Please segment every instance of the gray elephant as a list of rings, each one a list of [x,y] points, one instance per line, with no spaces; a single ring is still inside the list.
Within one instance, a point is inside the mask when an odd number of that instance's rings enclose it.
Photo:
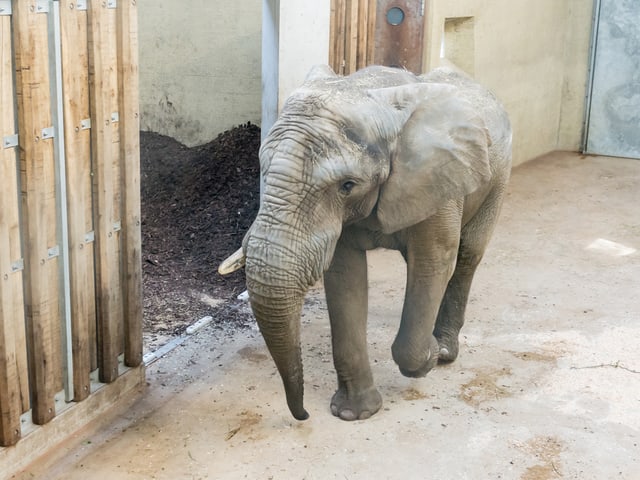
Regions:
[[[463,323],[470,285],[496,223],[511,168],[511,130],[507,114],[493,95],[462,73],[446,67],[418,77],[404,70],[375,66],[342,78],[324,66],[313,68],[300,88],[287,100],[278,119],[261,146],[260,159],[264,185],[262,205],[239,250],[220,265],[219,272],[225,274],[244,266],[250,303],[263,336],[283,380],[288,406],[296,420],[309,418],[303,404],[303,374],[300,345],[300,319],[305,293],[323,276],[332,334],[333,357],[339,385],[331,401],[331,413],[345,420],[366,419],[378,411],[383,401],[374,384],[367,353],[367,250],[383,248],[400,250],[407,264],[406,292],[399,330],[392,346],[392,355],[403,375],[421,378],[439,362],[453,362],[458,353],[458,335]]]

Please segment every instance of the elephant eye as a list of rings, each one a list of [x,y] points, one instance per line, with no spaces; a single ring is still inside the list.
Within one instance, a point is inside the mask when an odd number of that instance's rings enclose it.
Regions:
[[[356,183],[353,181],[349,180],[349,181],[344,182],[341,186],[340,190],[342,193],[347,195],[351,193],[352,189],[355,187]]]

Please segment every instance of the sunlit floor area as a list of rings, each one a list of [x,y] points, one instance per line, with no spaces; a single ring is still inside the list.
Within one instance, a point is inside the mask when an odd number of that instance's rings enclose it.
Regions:
[[[570,479],[640,478],[640,301],[637,293],[640,276],[640,161],[557,152],[515,167],[498,227],[474,281],[457,362],[437,367],[423,379],[407,379],[400,374],[389,353],[402,307],[405,266],[396,252],[378,251],[370,253],[369,353],[376,384],[383,398],[383,408],[369,420],[348,423],[332,417],[328,404],[335,388],[328,318],[320,285],[311,291],[303,317],[303,356],[305,371],[305,405],[312,417],[303,423],[292,419],[287,408],[281,382],[257,329],[235,333],[207,326],[147,368],[148,387],[134,404],[99,431],[84,430],[56,454],[14,478],[84,479],[89,478],[148,479],[416,479],[421,478]]]

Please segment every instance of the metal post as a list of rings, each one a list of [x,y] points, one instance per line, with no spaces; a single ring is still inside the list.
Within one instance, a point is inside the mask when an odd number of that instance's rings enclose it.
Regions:
[[[60,276],[62,285],[61,294],[61,332],[63,355],[63,375],[65,398],[65,402],[71,402],[74,397],[71,310],[69,253],[66,178],[66,163],[64,137],[63,89],[62,80],[61,37],[60,8],[59,0],[49,0],[49,47],[52,112],[54,131],[55,174],[56,189],[58,240],[60,247]]]

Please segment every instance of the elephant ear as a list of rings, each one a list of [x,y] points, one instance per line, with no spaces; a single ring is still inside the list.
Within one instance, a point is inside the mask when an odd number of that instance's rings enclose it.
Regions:
[[[419,83],[370,91],[369,94],[380,102],[386,103],[395,119],[391,122],[397,126],[395,148],[391,148],[391,162],[389,178],[381,188],[377,206],[377,217],[384,233],[391,233],[415,224],[434,214],[451,199],[459,198],[471,193],[489,181],[491,174],[488,155],[490,137],[484,122],[470,104],[458,96],[456,87],[444,84]]]

